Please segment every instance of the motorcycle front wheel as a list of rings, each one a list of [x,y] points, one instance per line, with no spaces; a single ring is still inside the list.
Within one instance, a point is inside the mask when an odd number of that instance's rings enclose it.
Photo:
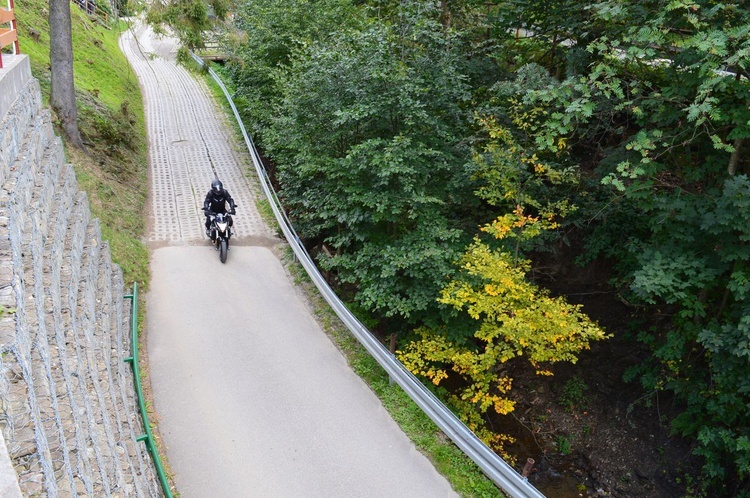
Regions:
[[[219,254],[221,263],[225,263],[226,262],[228,249],[228,244],[227,240],[222,239],[220,242],[219,250],[220,254]]]

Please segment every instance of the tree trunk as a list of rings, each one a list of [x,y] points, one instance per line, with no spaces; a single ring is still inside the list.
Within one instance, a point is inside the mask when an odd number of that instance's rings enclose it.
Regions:
[[[51,78],[50,100],[51,106],[60,121],[64,135],[69,143],[80,149],[84,148],[77,124],[77,110],[75,96],[71,18],[70,5],[69,0],[49,0],[50,52]]]
[[[733,144],[734,150],[730,158],[730,161],[728,167],[728,174],[731,176],[735,176],[740,160],[741,154],[741,150],[744,144],[744,138],[736,138]]]
[[[451,22],[451,12],[448,4],[448,0],[441,0],[441,12],[440,21],[444,28],[450,28]]]

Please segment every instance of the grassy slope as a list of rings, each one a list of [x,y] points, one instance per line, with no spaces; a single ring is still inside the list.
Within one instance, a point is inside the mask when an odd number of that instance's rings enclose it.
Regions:
[[[71,10],[73,32],[74,68],[80,130],[87,148],[85,153],[66,146],[67,160],[74,164],[80,188],[87,192],[93,216],[100,218],[103,237],[109,241],[113,259],[123,268],[126,286],[135,280],[144,291],[148,283],[148,253],[141,241],[145,226],[143,211],[147,193],[147,161],[146,136],[141,95],[138,81],[118,46],[118,39],[125,24],[108,29],[90,21],[81,10],[72,5]],[[48,6],[45,0],[21,0],[16,6],[21,52],[29,55],[33,74],[40,82],[44,99],[48,104],[50,88]],[[33,33],[38,33],[38,41],[34,39]]]

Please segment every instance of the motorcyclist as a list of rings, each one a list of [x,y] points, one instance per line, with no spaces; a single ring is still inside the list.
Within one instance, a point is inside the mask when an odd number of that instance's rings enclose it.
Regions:
[[[217,179],[212,182],[211,187],[205,198],[203,210],[206,216],[205,224],[207,237],[211,238],[210,229],[212,215],[220,213],[227,214],[226,205],[228,203],[230,208],[229,213],[231,215],[235,214],[235,202],[227,190],[223,188],[223,183]],[[227,216],[229,226],[233,226],[233,220],[231,216]]]

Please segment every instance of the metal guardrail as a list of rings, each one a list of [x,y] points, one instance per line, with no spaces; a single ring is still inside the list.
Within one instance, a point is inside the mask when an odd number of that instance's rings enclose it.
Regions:
[[[123,297],[131,300],[131,338],[132,356],[124,359],[124,361],[130,363],[133,371],[136,394],[145,434],[137,437],[137,442],[144,441],[147,449],[152,458],[165,497],[169,498],[173,498],[173,496],[156,447],[152,432],[144,399],[141,382],[139,362],[138,329],[138,300],[137,283],[133,282],[133,293]]]
[[[221,88],[231,107],[250,153],[264,192],[270,203],[276,218],[288,242],[299,260],[325,299],[353,334],[388,374],[459,448],[476,463],[489,478],[500,488],[514,498],[545,498],[542,494],[521,475],[477,437],[466,425],[429,390],[371,334],[367,328],[353,315],[328,285],[301,242],[292,225],[283,210],[259,155],[253,142],[248,135],[234,103],[227,89],[217,74],[209,68],[209,74]],[[197,55],[191,54],[194,60],[202,66],[206,64]]]
[[[70,0],[70,3],[80,8],[91,19],[99,22],[103,26],[109,29],[109,12],[101,7],[93,0]]]

